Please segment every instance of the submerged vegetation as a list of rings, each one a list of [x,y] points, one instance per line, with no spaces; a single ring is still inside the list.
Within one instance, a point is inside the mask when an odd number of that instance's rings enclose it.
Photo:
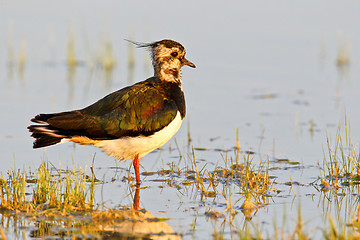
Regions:
[[[105,238],[104,234],[119,234],[123,236],[135,234],[136,236],[149,236],[156,233],[151,225],[156,223],[158,229],[161,225],[161,233],[176,238],[180,237],[163,221],[167,219],[153,217],[151,213],[139,208],[140,188],[135,188],[134,202],[132,207],[108,208],[103,203],[95,204],[95,191],[99,182],[93,172],[91,177],[80,169],[58,169],[45,158],[35,172],[28,172],[17,170],[10,170],[5,175],[1,173],[1,179],[0,212],[3,218],[2,225],[5,229],[5,236],[11,227],[6,224],[10,221],[17,221],[26,228],[32,221],[36,227],[30,231],[30,237],[56,236],[60,235],[69,236],[81,236],[85,238]],[[158,176],[154,181],[166,183],[170,187],[175,187],[184,197],[192,191],[199,204],[217,200],[226,202],[226,207],[222,213],[210,207],[205,214],[212,219],[226,219],[231,222],[239,209],[247,216],[251,216],[252,212],[266,203],[266,199],[271,189],[271,183],[265,165],[261,162],[257,166],[252,162],[254,157],[252,152],[243,153],[238,146],[230,151],[226,150],[220,152],[224,160],[224,167],[217,166],[211,171],[204,167],[198,169],[194,148],[184,168],[180,169],[176,163],[169,164],[170,169],[165,169],[152,173],[144,172],[143,175],[154,175]],[[137,223],[135,225],[144,224],[152,231],[144,235],[140,232],[130,231],[128,227],[122,227]],[[235,201],[234,192],[240,192],[240,197]],[[241,199],[245,199],[241,207],[237,204]],[[134,181],[128,177],[126,181]],[[229,156],[232,151],[234,156]]]
[[[359,158],[360,154],[359,145],[354,145],[351,138],[350,122],[345,115],[344,124],[339,124],[337,128],[335,138],[328,137],[326,150],[324,152],[324,160],[320,171],[320,175],[319,179],[321,188],[319,190],[323,197],[322,204],[326,209],[325,213],[327,217],[327,223],[328,227],[324,230],[325,239],[360,239],[360,211],[358,198],[360,187],[360,166]],[[333,212],[334,216],[330,213]],[[316,183],[314,186],[317,187]]]
[[[2,172],[0,180],[1,184],[0,200],[0,210],[19,211],[32,214],[39,213],[46,213],[42,211],[55,210],[62,212],[82,212],[91,211],[93,207],[94,195],[94,189],[95,179],[91,179],[84,173],[80,169],[76,170],[60,170],[51,166],[50,162],[44,159],[35,173],[26,173],[25,171],[15,170],[8,171],[6,178]]]
[[[94,173],[87,174],[86,169],[57,168],[44,157],[39,167],[33,171],[15,169],[0,174],[0,239],[26,239],[30,238],[69,239],[106,239],[123,238],[166,239],[195,238],[200,220],[211,223],[213,231],[208,233],[215,239],[292,239],[360,239],[360,209],[359,205],[360,185],[360,148],[351,137],[350,121],[345,117],[345,124],[339,124],[335,137],[328,136],[322,161],[316,164],[320,173],[315,176],[316,180],[310,183],[292,180],[292,169],[306,171],[308,167],[297,161],[271,156],[263,156],[253,151],[241,148],[237,132],[236,145],[227,149],[210,149],[191,146],[190,129],[188,133],[188,150],[185,154],[179,150],[179,161],[171,163],[154,172],[141,172],[148,180],[142,188],[134,188],[132,176],[113,178],[109,182],[97,180]],[[73,76],[76,69],[86,66],[92,74],[94,69],[100,69],[106,80],[111,80],[113,71],[120,65],[111,41],[107,39],[100,44],[96,53],[88,53],[87,58],[81,57],[73,34],[69,34],[64,64],[68,67],[69,83],[73,83]],[[174,190],[179,199],[171,199],[170,207],[187,213],[192,222],[173,230],[174,221],[164,217],[156,217],[150,212],[140,208],[140,192],[147,188],[151,189]],[[115,182],[128,188],[127,194],[133,198],[132,205],[109,207],[106,202],[97,202],[96,197],[104,185]],[[14,55],[14,46],[9,44],[8,51],[8,67],[11,74],[16,66],[22,79],[29,60],[27,56],[27,44],[25,38],[21,43],[19,54]],[[314,220],[303,212],[305,206],[293,204],[299,198],[311,198],[320,210],[320,221],[323,221],[323,227],[313,226]],[[336,62],[339,72],[345,72],[350,64],[349,49],[340,48]],[[132,46],[128,51],[128,83],[133,81],[135,57]],[[211,151],[214,165],[208,164],[198,156]],[[275,170],[288,171],[289,181],[279,180]],[[266,222],[258,217],[259,210],[273,217],[273,222]],[[308,127],[312,137],[316,132],[316,122],[312,118]],[[304,196],[298,196],[297,187],[312,189]],[[278,94],[266,94],[256,99],[274,99]],[[291,199],[291,206],[295,205],[295,211],[283,203],[281,199]],[[276,220],[281,212],[284,216],[282,222]],[[271,205],[276,207],[276,211],[269,210]]]
[[[155,238],[162,235],[166,239],[180,239],[184,233],[176,233],[167,223],[168,218],[154,217],[150,212],[140,208],[140,192],[147,187],[139,188],[129,186],[129,194],[133,195],[133,206],[108,207],[103,203],[95,203],[96,189],[107,182],[98,182],[93,171],[89,176],[81,169],[72,168],[58,169],[45,158],[35,172],[11,170],[5,174],[1,173],[0,212],[2,216],[1,224],[3,240],[8,235],[16,235],[18,239],[26,239],[24,232],[17,232],[17,226],[26,229],[27,234],[33,238],[51,236],[57,238],[63,236],[87,239],[105,239],[134,236],[141,238]],[[180,160],[185,164],[173,163],[156,172],[143,172],[142,175],[150,177],[150,182],[159,183],[162,187],[175,188],[179,193],[180,202],[183,202],[182,197],[189,197],[199,204],[195,208],[195,218],[189,226],[196,232],[197,218],[204,215],[214,226],[213,239],[227,239],[230,234],[233,239],[312,239],[314,230],[303,216],[301,204],[298,208],[297,217],[292,218],[290,226],[284,214],[284,220],[281,224],[274,222],[272,234],[262,232],[261,225],[252,219],[260,209],[266,207],[272,199],[276,198],[281,191],[277,189],[280,185],[270,173],[269,157],[257,159],[258,155],[251,151],[243,151],[240,147],[239,140],[236,138],[236,146],[226,150],[216,149],[221,160],[212,168],[197,159],[197,155],[209,150],[202,148],[193,148],[187,156],[179,152]],[[350,123],[345,121],[345,133],[339,125],[334,142],[329,136],[327,148],[328,156],[324,156],[323,166],[319,179],[312,184],[320,192],[320,203],[324,206],[326,226],[321,232],[325,239],[358,239],[360,223],[360,211],[357,200],[353,201],[353,195],[358,193],[359,163],[359,152],[350,139]],[[120,181],[124,184],[132,183],[133,179],[125,176],[110,181]],[[291,187],[289,193],[294,192],[295,181],[285,185]],[[276,160],[276,164],[293,164],[289,161]],[[240,211],[243,216],[243,226],[238,225]],[[199,210],[205,207],[204,214],[200,214]],[[9,226],[11,222],[16,222],[16,226]],[[344,204],[346,210],[341,210]],[[14,233],[9,232],[13,228]]]
[[[106,207],[106,203],[95,203],[96,188],[108,183],[98,181],[91,169],[91,174],[87,175],[83,170],[74,168],[58,169],[45,158],[35,172],[15,170],[9,171],[5,174],[1,173],[0,213],[1,213],[2,238],[15,235],[19,239],[25,239],[27,233],[31,238],[62,237],[74,237],[82,239],[98,239],[123,238],[134,236],[153,239],[160,235],[166,239],[180,239],[185,233],[176,233],[163,217],[154,217],[150,212],[140,208],[140,193],[145,187],[139,188],[129,185],[129,194],[133,196],[133,206]],[[256,159],[258,155],[251,151],[242,151],[237,138],[236,145],[228,150],[216,149],[221,159],[213,169],[197,159],[197,155],[208,150],[203,148],[193,148],[188,155],[180,154],[180,161],[185,158],[184,164],[172,163],[157,172],[143,172],[141,175],[151,177],[148,181],[160,184],[161,188],[176,188],[181,203],[183,197],[189,197],[199,205],[194,207],[195,217],[190,225],[191,231],[196,231],[197,219],[202,216],[212,223],[214,230],[212,234],[214,239],[227,239],[230,234],[233,239],[311,239],[315,231],[303,215],[301,205],[298,206],[297,216],[288,222],[285,209],[284,221],[280,224],[274,220],[272,234],[263,232],[260,224],[253,220],[259,210],[266,207],[282,191],[277,189],[280,185],[270,173],[269,159]],[[329,137],[327,146],[329,157],[325,156],[319,180],[311,184],[320,192],[320,202],[325,210],[325,226],[321,233],[325,239],[358,239],[360,223],[360,211],[357,200],[353,201],[353,195],[358,193],[358,149],[351,143],[349,122],[346,122],[344,134],[339,125],[334,142]],[[133,179],[125,176],[110,181],[120,181],[124,184],[132,183]],[[291,187],[289,193],[294,192],[295,182],[283,185]],[[275,164],[293,164],[289,161],[281,160]],[[202,215],[199,211],[202,207],[206,209]],[[239,225],[239,218],[243,218],[243,225]],[[17,231],[18,226],[27,231]],[[15,227],[9,224],[16,223]],[[342,210],[344,204],[346,209]],[[238,213],[242,212],[242,217]]]
[[[354,145],[351,138],[350,129],[350,122],[345,118],[345,124],[343,132],[340,124],[337,130],[336,135],[334,140],[328,137],[327,143],[328,159],[325,157],[323,169],[324,171],[323,173],[324,179],[322,179],[324,186],[338,188],[340,185],[345,186],[354,185],[352,184],[358,185],[360,182],[360,153],[359,146]]]
[[[95,207],[94,202],[95,185],[99,183],[94,176],[90,177],[84,173],[81,169],[56,169],[48,160],[44,159],[35,173],[28,173],[24,171],[16,170],[8,171],[6,178],[1,173],[0,213],[2,216],[0,223],[3,228],[5,228],[5,232],[1,229],[2,239],[6,239],[8,229],[14,229],[14,233],[10,234],[25,240],[26,236],[21,237],[22,233],[15,230],[18,226],[30,231],[29,236],[33,238],[58,237],[64,236],[88,239],[98,239],[116,237],[125,237],[135,234],[139,237],[145,237],[151,234],[157,234],[154,230],[159,229],[163,235],[176,236],[170,227],[165,223],[163,223],[164,219],[154,217],[151,213],[144,210],[137,211],[136,209],[126,207],[114,209],[108,209],[100,204]],[[14,222],[14,226],[8,225]]]

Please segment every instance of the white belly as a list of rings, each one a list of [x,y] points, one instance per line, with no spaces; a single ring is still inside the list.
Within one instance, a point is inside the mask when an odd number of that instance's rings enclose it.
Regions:
[[[120,139],[110,140],[104,140],[99,142],[94,145],[103,149],[103,151],[109,155],[121,160],[134,159],[137,154],[139,154],[139,159],[154,150],[158,148],[170,140],[174,134],[178,131],[182,123],[182,121],[179,111],[173,121],[166,127],[150,136],[124,137]]]

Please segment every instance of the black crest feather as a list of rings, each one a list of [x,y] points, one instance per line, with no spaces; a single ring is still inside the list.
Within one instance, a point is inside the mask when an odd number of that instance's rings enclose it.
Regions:
[[[152,48],[157,46],[159,42],[146,43],[134,41],[126,39],[123,39],[135,45],[139,48],[143,48],[150,47]]]
[[[162,44],[166,47],[168,48],[177,47],[181,49],[184,49],[184,47],[179,43],[175,41],[166,39],[164,40],[154,42],[150,43],[144,43],[130,40],[126,39],[123,39],[129,42],[134,44],[135,45],[139,48],[144,48],[148,47],[152,48],[156,47],[160,44]]]

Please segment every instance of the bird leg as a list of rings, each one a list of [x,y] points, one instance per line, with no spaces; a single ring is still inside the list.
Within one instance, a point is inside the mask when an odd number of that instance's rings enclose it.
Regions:
[[[139,169],[140,163],[139,159],[139,155],[138,153],[135,157],[134,161],[133,162],[134,169],[135,171],[136,181],[136,185],[139,186],[140,186],[140,174]]]
[[[140,193],[140,186],[136,186],[135,194],[134,197],[133,202],[133,206],[134,210],[139,210]]]

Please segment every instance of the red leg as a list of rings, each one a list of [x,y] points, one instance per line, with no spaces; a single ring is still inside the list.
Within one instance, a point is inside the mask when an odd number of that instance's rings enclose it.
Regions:
[[[137,186],[135,192],[133,203],[133,207],[135,210],[139,210],[139,206],[140,196],[139,192],[140,194],[140,188],[141,187]]]
[[[134,169],[135,171],[136,181],[136,185],[139,186],[140,186],[140,174],[139,170],[140,164],[139,160],[139,156],[138,153],[135,157],[134,161],[133,162]]]

